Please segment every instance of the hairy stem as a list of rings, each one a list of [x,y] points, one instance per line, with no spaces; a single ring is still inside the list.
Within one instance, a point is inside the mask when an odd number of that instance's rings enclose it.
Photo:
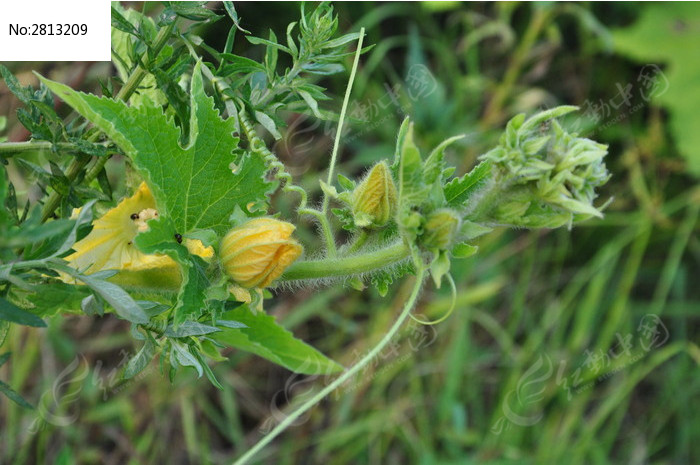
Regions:
[[[138,65],[125,84],[117,94],[115,98],[119,100],[127,101],[136,90],[143,79],[149,72],[140,65]],[[161,29],[158,34],[151,49],[152,53],[147,53],[145,61],[148,65],[156,58],[169,39],[176,22],[174,20],[171,24]],[[90,161],[93,157],[85,156],[77,156],[71,163],[67,169],[65,174],[67,179],[72,182]],[[52,191],[42,210],[42,223],[50,218],[61,201],[63,195],[56,191]],[[86,175],[86,180],[91,181],[97,176],[104,166],[109,157],[105,156],[98,158],[97,162]],[[95,143],[102,133],[100,131],[93,134],[87,141]]]
[[[346,113],[352,88],[359,62],[359,58],[361,53],[365,29],[361,28],[352,68],[341,109],[336,135],[334,141],[331,159],[329,166],[328,173],[327,184],[332,185],[338,150]],[[324,219],[327,217],[330,198],[324,191],[321,211]],[[329,258],[334,258],[337,253],[334,241],[329,241],[327,237],[328,253]],[[333,236],[330,225],[326,220],[321,222],[325,235]]]
[[[322,260],[308,261],[303,261],[295,263],[284,273],[280,279],[285,281],[323,278],[355,275],[380,269],[409,257],[411,253],[410,248],[402,241],[393,244],[385,248],[359,255],[332,259],[328,258]]]
[[[234,465],[241,465],[247,463],[255,454],[261,450],[295,421],[299,417],[317,404],[325,397],[355,375],[378,355],[396,334],[410,313],[416,302],[421,288],[425,272],[422,267],[417,270],[416,280],[411,294],[402,311],[397,319],[378,344],[357,363],[289,415],[242,456],[234,462]]]

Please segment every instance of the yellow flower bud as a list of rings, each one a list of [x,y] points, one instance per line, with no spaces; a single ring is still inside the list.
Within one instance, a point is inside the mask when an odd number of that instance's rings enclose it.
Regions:
[[[221,241],[221,259],[226,273],[237,283],[246,288],[264,288],[281,275],[288,266],[299,257],[303,250],[301,245],[291,237],[295,227],[290,223],[270,218],[257,218],[249,221],[229,231]]]
[[[422,236],[422,243],[425,247],[430,249],[435,248],[443,250],[448,248],[453,241],[459,226],[460,221],[457,215],[453,211],[446,209],[434,211],[428,218],[424,226],[424,232]]]
[[[374,166],[370,172],[354,191],[352,207],[355,224],[360,227],[380,227],[386,225],[392,217],[397,203],[397,192],[389,169],[385,162],[382,161]]]

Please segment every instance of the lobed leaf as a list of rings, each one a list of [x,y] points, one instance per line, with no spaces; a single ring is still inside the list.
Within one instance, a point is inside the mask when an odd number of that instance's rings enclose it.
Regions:
[[[491,164],[487,161],[483,161],[474,168],[467,174],[461,177],[453,179],[445,185],[444,190],[445,198],[448,205],[452,207],[458,207],[465,206],[470,197],[481,187],[487,182],[490,177],[491,171]]]
[[[78,92],[67,86],[40,77],[47,86],[83,116],[102,130],[133,160],[133,164],[146,180],[153,193],[160,214],[170,218],[178,233],[184,234],[195,229],[212,229],[222,235],[228,228],[228,218],[236,205],[245,210],[247,205],[258,201],[270,193],[275,185],[265,179],[266,166],[261,158],[248,156],[236,160],[232,152],[238,147],[239,139],[231,134],[237,129],[234,119],[222,119],[214,105],[214,100],[205,94],[200,61],[194,68],[191,86],[191,115],[189,141],[186,147],[180,146],[181,132],[163,112],[161,108],[146,100],[139,106],[128,107],[125,103]]]

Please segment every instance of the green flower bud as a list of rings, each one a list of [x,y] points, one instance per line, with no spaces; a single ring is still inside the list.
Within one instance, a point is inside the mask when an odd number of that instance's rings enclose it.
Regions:
[[[595,190],[610,179],[603,160],[607,152],[607,146],[566,132],[555,119],[577,109],[574,107],[558,107],[534,115],[526,120],[524,115],[518,115],[509,122],[498,146],[484,155],[482,159],[489,160],[493,167],[494,179],[487,204],[469,218],[475,221],[527,227],[556,227],[594,216],[602,216],[599,209],[592,205],[596,195]]]
[[[382,161],[374,166],[362,182],[358,185],[353,194],[352,208],[355,224],[360,227],[381,227],[387,224],[393,216],[397,203],[397,191],[392,178],[391,173],[386,163]]]
[[[434,249],[447,250],[454,240],[459,227],[460,221],[459,217],[454,211],[447,209],[442,209],[434,212],[429,215],[423,228],[424,231],[421,237],[421,244],[428,249]]]

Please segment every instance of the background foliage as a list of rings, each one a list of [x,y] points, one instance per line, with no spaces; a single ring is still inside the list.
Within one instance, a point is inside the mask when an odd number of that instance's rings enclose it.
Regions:
[[[374,48],[363,56],[349,112],[350,120],[338,172],[358,177],[366,166],[393,153],[396,134],[405,113],[412,117],[418,146],[434,146],[448,137],[465,133],[445,154],[460,174],[471,170],[477,157],[495,145],[506,121],[514,114],[562,104],[580,105],[583,112],[565,122],[610,147],[607,163],[613,175],[601,196],[614,198],[603,219],[587,221],[570,231],[500,231],[481,240],[479,256],[452,265],[459,291],[457,309],[446,323],[431,328],[411,324],[362,376],[302,419],[259,457],[260,463],[689,463],[700,461],[697,395],[700,388],[697,318],[700,299],[695,281],[700,271],[698,153],[693,118],[698,71],[692,48],[700,9],[697,5],[557,4],[358,3],[336,4],[341,32],[355,32],[363,25]],[[228,463],[325,379],[295,375],[257,357],[234,351],[213,369],[223,388],[219,391],[188,372],[180,372],[171,387],[154,367],[115,391],[117,369],[134,350],[128,324],[116,318],[74,317],[49,318],[47,329],[12,328],[0,354],[0,378],[38,408],[32,412],[0,397],[0,463],[89,463],[98,460],[117,463]],[[265,77],[249,104],[268,108],[306,92],[312,98],[322,83],[336,98],[306,106],[317,111],[275,113],[275,119],[257,118],[269,143],[301,185],[318,195],[318,175],[327,165],[335,123],[318,119],[338,111],[348,74],[325,75],[325,64],[297,54],[274,53],[239,39],[231,53],[260,61],[283,60],[291,68],[317,62],[318,82],[300,81],[295,73]],[[347,285],[277,292],[267,311],[286,327],[347,367],[365,353],[382,335],[410,288],[393,283],[383,299],[374,288],[360,294]],[[10,66],[23,84],[36,82],[31,70],[86,91],[110,93],[110,65],[26,63]],[[299,18],[298,4],[238,5],[239,24],[257,37],[284,37],[288,23]],[[42,153],[31,153],[8,165],[20,207],[35,188],[29,178],[63,189],[60,167],[46,166]],[[0,114],[9,117],[2,135],[12,141],[27,140],[32,114],[15,113],[18,101],[0,86]],[[74,143],[85,127],[63,129],[49,116],[31,131],[55,143]],[[215,50],[223,50],[232,21],[226,18],[195,30]],[[419,313],[434,319],[449,306],[449,292],[445,289],[424,294]],[[645,351],[643,325],[649,314],[659,316],[670,338]],[[649,97],[640,76],[650,63],[662,71],[669,86]],[[115,199],[123,196],[126,174],[114,169],[106,169]],[[179,122],[189,121],[175,89],[167,95]],[[287,212],[296,200],[280,194],[272,199],[275,208]],[[426,71],[435,79],[428,88],[415,86],[414,73]],[[162,6],[137,3],[150,16],[157,19]],[[59,285],[41,298],[61,301]],[[95,193],[71,191],[64,198],[92,197]],[[168,75],[154,76],[159,88],[167,88]],[[107,148],[95,144],[86,153],[102,154]],[[176,76],[180,65],[174,58],[168,69]],[[48,107],[54,104],[49,94],[38,96]],[[223,6],[211,3],[210,9],[224,15]],[[633,344],[628,355],[624,350],[627,335]],[[313,234],[312,224],[299,234]]]

